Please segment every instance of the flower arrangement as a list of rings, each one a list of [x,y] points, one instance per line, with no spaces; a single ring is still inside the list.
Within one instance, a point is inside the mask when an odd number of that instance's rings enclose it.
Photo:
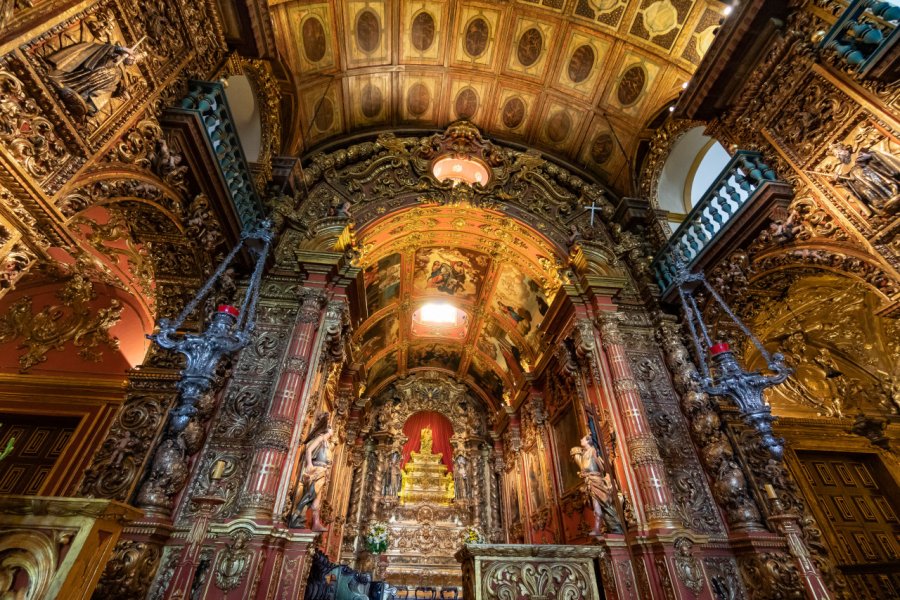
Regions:
[[[485,542],[484,538],[482,534],[474,527],[468,526],[470,527],[466,527],[463,533],[463,542],[466,544],[480,544]]]
[[[379,554],[384,552],[387,548],[389,544],[388,533],[388,528],[386,524],[382,522],[373,522],[369,528],[365,540],[368,551],[374,554]]]

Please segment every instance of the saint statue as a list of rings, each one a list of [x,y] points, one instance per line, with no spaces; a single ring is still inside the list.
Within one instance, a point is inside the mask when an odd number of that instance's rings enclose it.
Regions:
[[[594,528],[589,535],[602,535],[604,526],[608,533],[620,533],[624,532],[613,502],[614,495],[610,475],[606,470],[589,435],[582,438],[580,447],[570,449],[571,455],[580,468],[579,474],[583,480],[590,496],[595,517]]]
[[[838,162],[831,177],[838,184],[846,188],[856,199],[877,212],[891,214],[895,212],[900,204],[900,160],[892,156],[881,153],[871,148],[859,149],[854,160],[852,148],[845,144],[833,144],[829,149]]]
[[[289,522],[290,527],[303,527],[306,523],[305,512],[308,507],[312,515],[312,523],[311,530],[316,531],[325,531],[326,527],[321,521],[320,511],[322,496],[332,461],[331,445],[330,441],[333,431],[328,422],[329,416],[327,412],[321,414],[304,442],[305,446],[301,479],[303,494],[292,511]]]
[[[420,448],[419,452],[425,454],[432,454],[433,444],[432,431],[430,427],[426,427],[421,430],[421,441]]]
[[[458,500],[462,500],[468,498],[468,486],[467,477],[466,458],[461,455],[457,455],[455,462],[454,478],[455,480],[455,498]]]
[[[136,50],[140,41],[131,48],[115,44],[96,42],[80,42],[61,49],[49,55],[45,59],[51,68],[49,77],[57,86],[63,99],[70,108],[81,115],[94,115],[104,107],[112,97],[118,97],[124,95],[125,66],[132,65],[146,56]]]
[[[397,450],[391,453],[384,483],[382,495],[386,497],[394,497],[398,495],[400,491],[402,475],[400,466],[401,456]]]

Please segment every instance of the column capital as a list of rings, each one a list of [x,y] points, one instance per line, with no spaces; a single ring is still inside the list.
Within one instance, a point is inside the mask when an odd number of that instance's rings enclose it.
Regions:
[[[612,311],[602,311],[597,318],[597,322],[600,330],[602,341],[606,344],[622,345],[625,342],[618,325],[622,322],[622,314]]]

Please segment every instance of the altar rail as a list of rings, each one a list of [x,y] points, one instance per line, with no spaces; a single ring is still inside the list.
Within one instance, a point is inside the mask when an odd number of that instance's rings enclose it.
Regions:
[[[819,43],[821,48],[834,51],[838,59],[863,76],[873,73],[880,62],[895,48],[898,37],[898,21],[900,21],[900,6],[887,1],[853,0],[846,2],[839,0],[834,4],[846,6],[834,24]]]
[[[772,187],[785,188],[786,184],[778,181],[774,171],[763,162],[760,153],[743,150],[738,150],[653,260],[653,270],[656,281],[665,297],[672,288],[676,271],[676,263],[679,258],[690,267],[695,266],[709,249],[722,242],[722,238],[756,200]]]

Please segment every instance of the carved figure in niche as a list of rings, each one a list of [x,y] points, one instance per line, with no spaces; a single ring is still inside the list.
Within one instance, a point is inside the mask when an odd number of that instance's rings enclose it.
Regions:
[[[237,588],[249,564],[252,553],[245,547],[251,533],[245,530],[239,530],[234,536],[234,542],[223,550],[216,569],[216,586],[226,592]]]
[[[327,412],[321,414],[316,423],[304,441],[305,447],[302,472],[300,480],[303,492],[299,500],[292,511],[289,522],[290,528],[303,527],[306,523],[306,508],[310,510],[312,517],[311,530],[316,531],[325,531],[326,527],[321,521],[321,505],[323,498],[323,492],[332,461],[331,442],[333,431],[329,423],[329,416]]]
[[[135,449],[140,445],[141,440],[135,436],[129,431],[125,431],[123,435],[118,439],[113,447],[110,457],[110,466],[114,469],[118,469],[126,457],[132,454]]]
[[[432,430],[428,427],[421,429],[421,438],[420,453],[425,454],[431,454],[433,447],[433,434]]]
[[[391,454],[389,458],[389,463],[383,487],[383,496],[388,497],[395,497],[399,494],[402,476],[400,464],[401,460],[401,456],[399,452],[395,450]]]
[[[900,160],[871,149],[859,150],[854,161],[852,148],[845,144],[832,144],[830,148],[831,153],[838,161],[831,175],[832,181],[846,188],[861,203],[878,213],[894,213],[900,206]]]
[[[582,437],[580,446],[571,449],[570,453],[580,468],[579,474],[582,478],[590,496],[595,517],[594,527],[589,535],[602,535],[604,530],[609,533],[620,533],[624,532],[613,502],[613,490],[610,476],[603,465],[589,435]]]
[[[467,474],[466,460],[465,456],[457,455],[455,462],[454,476],[455,499],[459,500],[463,500],[469,497]]]
[[[46,60],[52,68],[49,74],[50,78],[56,85],[65,103],[78,116],[93,115],[103,109],[113,97],[123,97],[128,93],[125,84],[126,75],[125,67],[135,64],[145,58],[145,54],[137,50],[140,41],[132,47],[128,47],[110,43],[80,42],[61,49],[48,56]]]
[[[677,574],[682,583],[692,591],[695,595],[699,594],[703,587],[704,576],[702,568],[698,560],[693,556],[692,551],[693,543],[689,538],[681,537],[675,540],[675,565]]]

